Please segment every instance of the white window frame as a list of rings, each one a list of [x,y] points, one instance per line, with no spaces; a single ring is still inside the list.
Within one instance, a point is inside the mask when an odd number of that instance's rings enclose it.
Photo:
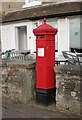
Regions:
[[[39,1],[41,0],[34,0],[31,2],[28,1],[30,0],[25,0],[25,5],[23,5],[23,8],[36,6],[39,5],[43,4],[42,3],[42,2]]]

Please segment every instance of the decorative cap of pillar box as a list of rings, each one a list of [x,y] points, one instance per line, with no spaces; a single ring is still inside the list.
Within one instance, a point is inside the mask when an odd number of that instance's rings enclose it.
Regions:
[[[59,31],[57,29],[46,23],[46,18],[44,18],[44,23],[36,28],[32,30],[34,31],[32,32],[36,35],[39,35],[44,34],[42,35],[52,34],[57,35],[55,34]]]

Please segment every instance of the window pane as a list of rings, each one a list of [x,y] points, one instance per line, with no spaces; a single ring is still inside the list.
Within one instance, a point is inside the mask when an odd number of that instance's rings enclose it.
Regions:
[[[28,3],[36,1],[39,1],[37,0],[28,0]]]
[[[69,32],[70,44],[70,48],[78,48],[79,50],[80,46],[80,17],[76,18],[74,18],[70,19],[69,24]]]

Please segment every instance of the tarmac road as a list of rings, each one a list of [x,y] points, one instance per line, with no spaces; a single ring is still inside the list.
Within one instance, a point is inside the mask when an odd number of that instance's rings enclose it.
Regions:
[[[36,105],[36,103],[30,104],[24,105],[26,104],[16,103],[12,103],[10,100],[9,103],[6,99],[5,102],[3,99],[2,110],[2,118],[65,118],[63,119],[68,118],[70,118],[68,119],[71,120],[69,119],[71,118],[75,118],[73,116],[67,115],[63,113],[61,113],[55,110],[56,111],[50,110],[53,109],[53,107],[52,106],[48,107],[40,106],[41,105]],[[50,107],[51,109],[49,109]],[[71,119],[73,120],[75,119]]]

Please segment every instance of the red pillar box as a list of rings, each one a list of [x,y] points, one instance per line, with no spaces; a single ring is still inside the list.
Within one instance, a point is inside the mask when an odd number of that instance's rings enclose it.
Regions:
[[[55,64],[55,36],[57,32],[57,29],[56,29],[51,26],[47,24],[46,23],[46,18],[44,18],[44,24],[40,25],[40,26],[33,30],[34,35],[35,33],[36,39],[36,100],[37,102],[42,104],[44,105],[48,105],[55,101],[55,93],[56,89],[55,82],[55,76],[53,68],[54,68]]]

